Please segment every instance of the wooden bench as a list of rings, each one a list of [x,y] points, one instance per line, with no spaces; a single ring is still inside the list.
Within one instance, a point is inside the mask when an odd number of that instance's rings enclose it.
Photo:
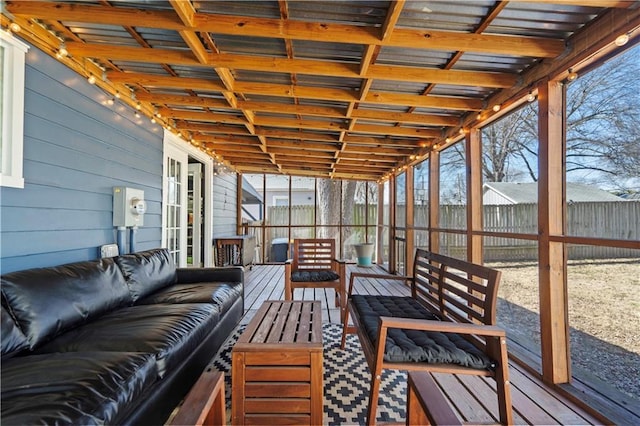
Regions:
[[[505,331],[495,325],[497,296],[500,272],[484,266],[429,252],[423,249],[416,249],[413,276],[386,275],[354,272],[350,277],[348,293],[348,309],[345,315],[342,343],[344,349],[347,334],[357,332],[368,365],[372,373],[367,418],[368,424],[375,424],[382,369],[415,370],[488,376],[496,379],[500,422],[504,424],[513,424]],[[411,286],[411,296],[353,295],[354,283],[359,278],[406,280]],[[349,314],[352,318],[353,326],[349,326]]]

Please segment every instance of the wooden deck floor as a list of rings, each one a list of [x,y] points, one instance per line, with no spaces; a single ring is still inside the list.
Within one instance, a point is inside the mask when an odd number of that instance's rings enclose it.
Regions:
[[[512,384],[512,399],[516,424],[549,425],[553,424],[576,425],[609,423],[604,418],[591,414],[565,398],[561,393],[546,385],[538,378],[516,363],[510,362],[510,376]],[[453,407],[464,421],[476,424],[497,423],[497,399],[495,395],[495,382],[490,379],[472,376],[457,376],[445,374],[434,374],[434,377],[444,390]],[[246,269],[245,306],[246,312],[242,322],[248,323],[264,300],[282,300],[284,296],[284,267],[280,265],[257,265]],[[297,289],[294,294],[294,299],[321,300],[323,308],[323,322],[339,323],[339,312],[333,305],[333,289]],[[374,282],[364,280],[356,286],[356,292],[370,294],[409,294],[409,289],[400,281],[382,281]],[[348,275],[353,271],[372,272],[372,268],[360,268],[351,264],[348,269]]]

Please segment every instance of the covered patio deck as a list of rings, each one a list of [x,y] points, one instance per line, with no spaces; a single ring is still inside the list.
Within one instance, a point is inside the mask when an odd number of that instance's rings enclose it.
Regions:
[[[564,425],[603,424],[640,424],[640,418],[629,414],[628,408],[621,407],[615,419],[609,411],[606,416],[589,407],[583,407],[566,392],[559,388],[547,385],[533,372],[513,359],[510,363],[510,374],[512,385],[514,416],[517,424],[560,424]],[[465,423],[478,424],[487,424],[498,423],[496,398],[492,394],[495,390],[495,383],[491,380],[480,377],[456,376],[434,373],[434,377],[443,389],[447,397],[451,401],[458,415]],[[245,270],[245,315],[241,323],[247,324],[265,300],[282,300],[284,296],[284,265],[256,265]],[[333,290],[325,289],[297,289],[294,295],[294,299],[315,300],[322,300],[324,322],[339,323],[339,312],[333,305]],[[364,280],[356,283],[356,292],[371,294],[392,294],[396,295],[409,294],[409,289],[398,281]],[[509,348],[510,356],[518,356],[518,347],[512,344]],[[348,265],[347,280],[350,273],[358,269],[363,270],[355,265]],[[365,268],[368,273],[372,268]]]

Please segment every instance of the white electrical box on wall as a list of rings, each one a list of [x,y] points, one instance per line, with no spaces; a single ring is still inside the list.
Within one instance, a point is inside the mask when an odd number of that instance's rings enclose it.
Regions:
[[[143,220],[146,209],[146,204],[144,200],[144,191],[142,190],[125,187],[113,187],[113,227],[124,227],[143,226]]]

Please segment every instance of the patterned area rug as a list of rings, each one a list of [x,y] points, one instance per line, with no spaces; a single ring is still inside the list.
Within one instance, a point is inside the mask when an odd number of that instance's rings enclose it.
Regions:
[[[366,413],[371,375],[356,335],[348,335],[345,351],[340,349],[342,327],[336,324],[323,324],[324,363],[324,425],[337,425],[366,424]],[[406,394],[406,372],[387,370],[383,372],[377,416],[379,422],[396,422],[401,423],[405,422]],[[231,401],[231,349],[244,329],[244,326],[239,326],[225,343],[210,365],[212,369],[225,372],[225,392],[227,408],[227,418],[230,419]]]

